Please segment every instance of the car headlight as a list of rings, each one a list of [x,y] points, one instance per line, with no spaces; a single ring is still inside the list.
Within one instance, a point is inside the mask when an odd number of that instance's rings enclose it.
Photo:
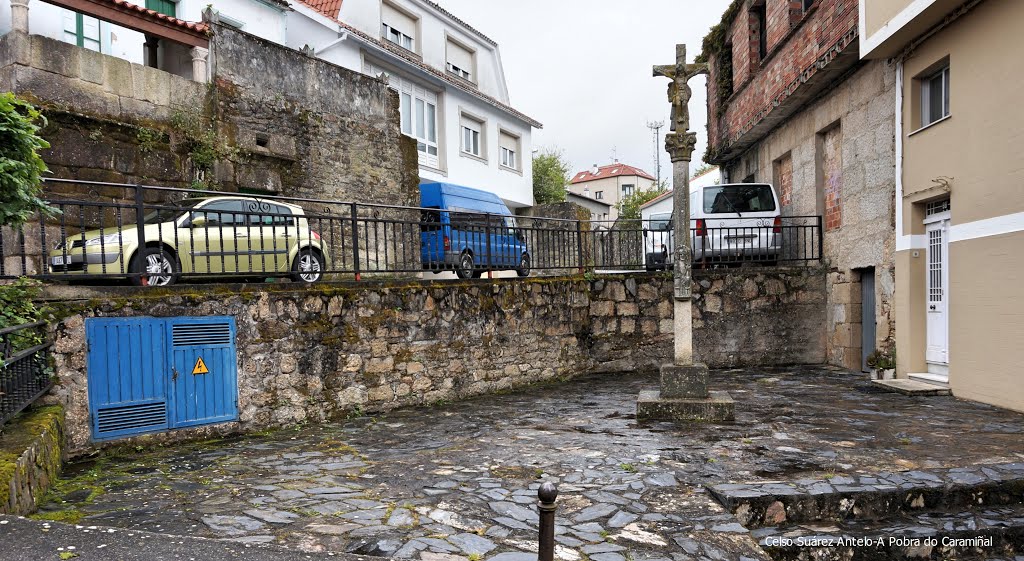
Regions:
[[[106,235],[100,236],[89,239],[85,242],[85,246],[104,245],[120,245],[121,239],[121,234],[108,234]]]

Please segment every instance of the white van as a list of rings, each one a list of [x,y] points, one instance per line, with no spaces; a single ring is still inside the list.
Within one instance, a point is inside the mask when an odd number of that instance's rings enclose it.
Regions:
[[[733,184],[704,186],[690,193],[691,238],[694,261],[714,263],[758,262],[772,264],[777,261],[782,245],[780,205],[774,189],[770,184],[756,183]],[[671,212],[656,212],[642,217],[644,228],[644,261],[647,270],[670,269],[673,240]]]

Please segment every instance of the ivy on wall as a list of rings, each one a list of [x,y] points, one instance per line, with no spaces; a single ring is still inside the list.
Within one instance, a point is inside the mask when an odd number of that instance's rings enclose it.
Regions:
[[[15,97],[13,93],[0,93],[0,225],[18,228],[38,213],[50,215],[58,212],[41,199],[41,176],[49,170],[38,152],[51,146],[38,133],[41,125],[45,126],[45,119],[36,107]]]
[[[719,118],[727,111],[729,100],[734,92],[733,75],[733,65],[729,33],[732,23],[746,0],[733,0],[723,14],[721,21],[713,27],[703,39],[701,52],[695,60],[699,63],[707,63],[713,56],[716,65],[715,69],[714,96],[717,108],[715,118]],[[705,162],[714,161],[716,153],[709,142],[704,158]]]

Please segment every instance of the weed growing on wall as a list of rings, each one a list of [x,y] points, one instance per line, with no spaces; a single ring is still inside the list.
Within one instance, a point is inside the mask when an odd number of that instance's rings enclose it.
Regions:
[[[0,225],[19,227],[38,213],[50,216],[58,211],[46,204],[41,197],[41,176],[49,170],[38,152],[49,147],[49,143],[38,135],[39,127],[45,124],[45,119],[37,108],[9,93],[0,93]]]
[[[47,309],[34,303],[40,292],[41,282],[23,277],[10,284],[0,285],[0,329],[40,321],[48,315]],[[12,338],[12,350],[16,352],[42,343],[42,336],[34,330],[23,336]]]
[[[172,126],[183,135],[183,144],[193,168],[194,174],[192,185],[193,189],[217,190],[217,185],[212,176],[213,167],[218,160],[225,159],[230,159],[236,156],[237,150],[227,144],[218,134],[213,121],[197,112],[177,111],[171,117]]]

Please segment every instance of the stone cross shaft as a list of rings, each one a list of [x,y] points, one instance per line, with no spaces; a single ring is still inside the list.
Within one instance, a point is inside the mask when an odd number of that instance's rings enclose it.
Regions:
[[[709,392],[708,387],[708,370],[705,364],[695,364],[693,352],[691,294],[692,288],[692,246],[689,223],[689,166],[696,141],[696,134],[689,131],[688,102],[692,93],[686,82],[693,76],[707,72],[706,64],[687,64],[685,45],[677,45],[675,65],[654,66],[654,77],[670,77],[668,96],[672,109],[672,132],[666,136],[666,148],[673,164],[674,316],[675,362],[661,366],[660,391],[642,391],[637,401],[637,420],[653,419],[691,422],[696,421],[732,421],[735,417],[735,404],[727,392]]]

